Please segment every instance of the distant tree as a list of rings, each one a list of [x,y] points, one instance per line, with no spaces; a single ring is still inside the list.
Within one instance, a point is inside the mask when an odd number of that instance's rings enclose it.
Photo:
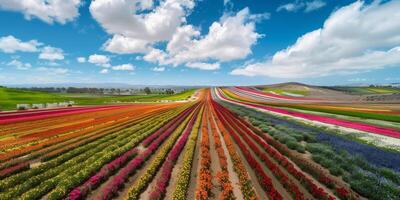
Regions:
[[[171,95],[175,93],[174,90],[170,89],[166,89],[165,92],[167,94]]]
[[[151,92],[150,88],[149,87],[145,87],[144,90],[144,91],[146,94],[150,94]]]

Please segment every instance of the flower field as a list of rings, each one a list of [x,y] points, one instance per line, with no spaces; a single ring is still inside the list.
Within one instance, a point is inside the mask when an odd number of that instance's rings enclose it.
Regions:
[[[259,104],[241,93],[234,93],[236,100],[220,89],[200,89],[197,100],[192,102],[178,102],[78,107],[30,111],[0,113],[0,199],[64,199],[69,200],[90,199],[95,200],[118,199],[171,199],[175,200],[194,199],[202,200],[211,199],[244,199],[248,200],[263,199],[293,199],[297,200],[308,199],[330,200],[339,199],[400,199],[400,153],[393,151],[389,151],[364,143],[357,139],[345,137],[329,130],[266,112],[262,109],[307,118],[311,116],[300,115],[283,109]],[[352,122],[330,121],[314,116],[314,120],[346,127],[351,123],[352,128],[395,138],[399,137],[397,130]],[[297,97],[284,97],[298,101]],[[315,99],[300,99],[304,101],[315,101]],[[248,90],[239,86],[236,90]],[[272,95],[273,98],[282,98]]]

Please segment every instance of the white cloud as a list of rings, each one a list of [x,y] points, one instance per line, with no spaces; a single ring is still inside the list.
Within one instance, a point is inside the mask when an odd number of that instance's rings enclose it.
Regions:
[[[77,57],[77,62],[80,63],[85,63],[86,62],[86,58],[84,57]]]
[[[43,72],[50,74],[59,75],[64,75],[68,73],[69,71],[68,69],[64,68],[52,68],[44,67],[40,67],[35,69],[38,71]]]
[[[122,35],[114,35],[112,38],[106,41],[103,46],[103,49],[110,52],[120,54],[141,53],[145,53],[149,51],[150,50],[149,43],[147,40],[142,39],[138,39],[130,37],[126,37]]]
[[[276,10],[278,12],[283,11],[292,12],[296,12],[304,9],[304,12],[309,12],[317,10],[325,6],[326,6],[326,2],[322,0],[313,0],[309,1],[297,0],[296,1],[279,6]]]
[[[49,46],[47,46],[42,49],[41,48],[41,53],[39,55],[39,59],[50,60],[50,61],[59,60],[63,60],[64,58],[63,50],[62,49]]]
[[[24,63],[18,60],[15,59],[7,63],[8,66],[15,66],[17,69],[22,70],[27,70],[31,68],[32,67],[30,63]]]
[[[80,0],[0,0],[0,9],[14,11],[23,13],[26,19],[30,20],[35,17],[47,23],[52,24],[53,22],[57,22],[61,24],[65,24],[66,22],[74,20],[79,14],[78,9],[82,4]]]
[[[35,40],[26,41],[28,42],[23,42],[19,39],[18,39],[11,35],[3,37],[0,38],[0,50],[6,53],[14,53],[18,51],[25,52],[36,52],[38,51],[38,47],[42,44]]]
[[[251,16],[247,7],[233,16],[223,16],[219,22],[215,22],[210,26],[208,34],[201,39],[192,41],[188,48],[184,48],[175,55],[174,56],[176,62],[189,61],[198,61],[210,59],[221,61],[228,61],[245,58],[247,55],[251,54],[251,46],[262,36],[255,32],[255,22],[249,19]]]
[[[279,6],[276,11],[279,12],[284,10],[290,12],[294,12],[302,8],[303,6],[304,8],[304,4],[299,2],[295,3],[289,3]]]
[[[320,9],[321,8],[325,6],[326,6],[326,2],[325,2],[321,0],[313,0],[315,1],[310,1],[305,3],[305,8],[304,12],[309,12]]]
[[[231,74],[252,76],[261,75],[273,77],[290,78],[298,78],[322,76],[346,73],[353,73],[392,66],[396,66],[400,65],[400,15],[396,14],[400,9],[400,1],[394,1],[383,3],[376,1],[370,5],[360,1],[354,3],[336,10],[325,22],[322,28],[307,33],[299,38],[296,43],[283,50],[278,52],[271,58],[265,61],[246,65],[244,67],[233,70]]]
[[[170,64],[177,65],[192,62],[202,62],[212,60],[223,62],[246,58],[245,57],[252,53],[251,48],[262,35],[255,32],[255,21],[268,16],[264,14],[260,15],[251,15],[248,8],[246,8],[233,15],[224,15],[219,22],[214,22],[210,27],[207,35],[200,37],[200,32],[190,25],[186,25],[178,28],[177,31],[167,45],[166,52],[158,49],[154,49],[144,56],[144,60],[151,62],[157,62],[162,65]]]
[[[107,56],[103,55],[93,54],[94,55],[90,55],[88,59],[88,62],[99,66],[105,67],[109,67],[111,66],[109,62],[110,62],[110,58]]]
[[[169,64],[166,61],[168,55],[163,51],[158,49],[152,49],[149,53],[144,56],[143,55],[143,60],[150,62],[154,62],[152,63],[158,62],[162,65]]]
[[[166,68],[164,67],[156,67],[152,68],[152,71],[158,72],[162,72],[165,71]]]
[[[94,19],[110,34],[115,36],[104,45],[105,50],[115,53],[129,53],[144,52],[147,50],[147,46],[160,41],[168,41],[179,26],[186,21],[187,12],[194,7],[194,0],[169,0],[161,1],[157,7],[153,8],[153,3],[149,0],[134,0],[130,1],[122,0],[96,0],[91,2],[90,7],[90,11]]]
[[[196,63],[187,63],[186,66],[190,68],[194,68],[204,70],[216,70],[220,68],[220,64],[218,63],[204,63],[198,62]]]
[[[131,64],[123,64],[121,65],[113,66],[112,68],[113,70],[122,71],[133,71],[135,68],[136,67]]]
[[[152,1],[136,0],[129,1],[125,0],[96,0],[91,2],[90,7],[90,11],[93,17],[112,37],[108,41],[104,43],[102,48],[107,51],[118,54],[129,54],[140,53],[144,54],[143,60],[161,65],[169,65],[178,66],[186,63],[207,62],[225,62],[245,58],[252,53],[251,48],[262,35],[255,32],[255,24],[258,20],[269,18],[269,13],[257,14],[250,14],[248,7],[233,15],[225,13],[219,21],[213,23],[209,28],[208,34],[202,36],[199,29],[187,23],[186,18],[195,5],[194,0],[163,0],[157,5],[153,5]],[[167,42],[166,49],[159,49],[154,46],[163,42]]]
[[[103,69],[99,72],[102,74],[106,74],[109,73],[109,70],[107,69]]]

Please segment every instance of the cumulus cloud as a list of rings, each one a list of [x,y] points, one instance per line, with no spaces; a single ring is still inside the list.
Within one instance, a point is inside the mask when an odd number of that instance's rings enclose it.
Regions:
[[[90,5],[90,11],[93,17],[112,37],[104,43],[102,48],[107,51],[118,54],[129,54],[140,53],[144,54],[143,60],[161,65],[171,65],[176,66],[191,63],[225,62],[244,58],[252,53],[251,48],[262,35],[258,34],[255,30],[255,24],[256,22],[269,17],[269,13],[257,14],[250,14],[248,7],[236,13],[226,13],[221,17],[219,21],[212,23],[206,35],[201,35],[199,28],[187,24],[186,17],[192,10],[195,5],[194,0],[162,0],[157,6],[153,5],[152,1],[136,0],[129,1],[125,0],[93,0]],[[167,46],[163,49],[156,48],[156,45],[163,42],[167,42]]]
[[[156,63],[157,62],[162,65],[168,64],[167,59],[168,55],[163,51],[159,49],[152,49],[149,53],[144,56],[143,55],[143,60],[150,62]]]
[[[400,65],[400,15],[398,14],[400,9],[400,1],[393,1],[382,3],[378,1],[368,4],[362,1],[358,1],[349,5],[336,10],[324,23],[323,27],[308,33],[302,36],[292,45],[287,48],[276,53],[269,59],[263,62],[248,64],[241,68],[233,70],[231,74],[251,76],[262,75],[274,77],[289,78],[298,78],[322,76],[341,73],[354,73],[387,67]]]
[[[74,20],[79,14],[78,9],[82,4],[80,0],[0,0],[0,9],[14,11],[23,13],[26,19],[30,20],[35,17],[47,23],[51,24],[57,22],[61,24],[65,24],[66,22]]]
[[[82,4],[80,0],[67,0],[69,1],[63,0],[0,0],[0,9],[13,11],[22,13],[28,21],[35,17],[47,23],[51,24],[57,22],[61,24],[65,24],[65,23],[73,20],[79,16],[79,8]]]
[[[31,40],[26,42],[24,42],[19,39],[18,39],[11,35],[3,37],[0,37],[0,50],[4,52],[5,53],[14,53],[18,51],[25,52],[36,52],[38,51],[38,47],[42,44],[35,40]]]
[[[112,38],[106,41],[103,46],[103,49],[109,52],[120,54],[141,53],[146,53],[150,50],[150,46],[148,41],[143,39],[138,39],[130,37],[126,37],[122,35],[114,35]]]
[[[220,64],[218,63],[205,63],[197,62],[195,63],[187,63],[186,66],[190,68],[194,68],[204,70],[216,70],[220,68]]]
[[[120,71],[134,71],[135,67],[131,64],[124,64],[120,65],[117,65],[112,67],[113,70]]]
[[[88,62],[99,66],[105,67],[109,67],[111,66],[110,63],[110,58],[108,56],[96,54],[92,54],[94,55],[90,55],[88,59]]]
[[[245,8],[234,15],[224,15],[219,21],[212,24],[209,29],[208,34],[200,37],[200,32],[190,25],[180,26],[167,45],[166,52],[159,49],[154,49],[144,56],[143,59],[150,62],[157,62],[162,65],[171,64],[176,66],[185,63],[191,63],[202,62],[212,60],[221,62],[225,62],[245,58],[252,53],[251,48],[262,35],[258,34],[255,30],[255,22],[260,19],[265,17],[268,15],[254,15],[250,14],[249,9]]]
[[[166,68],[164,67],[156,67],[152,68],[152,71],[158,72],[162,72],[165,71]]]
[[[104,46],[105,50],[115,53],[128,53],[147,52],[147,46],[156,42],[163,41],[168,41],[186,19],[187,12],[194,7],[194,0],[167,0],[161,1],[157,7],[153,8],[153,4],[151,0],[134,0],[130,1],[126,0],[96,0],[91,2],[90,7],[90,11],[94,19],[110,34],[114,35],[113,38],[106,42]]]
[[[291,12],[295,12],[300,10],[304,10],[304,12],[309,12],[320,9],[321,8],[325,6],[326,6],[326,2],[321,0],[304,1],[300,0],[297,0],[291,3],[284,4],[280,6],[276,9],[277,12],[284,11]]]
[[[18,60],[15,59],[7,63],[8,66],[14,66],[19,70],[27,70],[31,68],[32,67],[30,63],[24,63]]]
[[[41,48],[41,53],[39,55],[39,59],[49,60],[52,61],[59,60],[63,60],[64,58],[64,54],[62,49],[49,46],[47,46],[42,49]]]
[[[86,62],[86,58],[84,57],[77,57],[77,62],[80,63],[85,63]]]

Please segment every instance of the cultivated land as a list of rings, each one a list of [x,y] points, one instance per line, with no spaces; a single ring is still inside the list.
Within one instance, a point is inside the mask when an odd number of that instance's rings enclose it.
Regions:
[[[400,110],[398,102],[381,100],[372,103],[363,99],[365,94],[353,94],[334,89],[292,83],[268,86],[207,88],[168,96],[160,95],[137,97],[74,97],[79,104],[98,104],[110,101],[107,105],[77,106],[63,108],[0,113],[0,199],[144,199],[279,199],[319,199],[323,200],[352,199],[397,200],[400,196]],[[15,91],[2,88],[2,98],[14,103],[23,99],[34,102],[38,99],[59,101],[66,97],[62,95],[37,92]]]
[[[66,101],[74,101],[78,105],[93,105],[110,104],[118,102],[143,102],[168,101],[172,101],[187,100],[193,94],[195,90],[191,89],[183,92],[171,95],[163,94],[151,94],[147,95],[143,94],[139,95],[105,95],[83,94],[69,94],[53,93],[33,91],[21,90],[20,89],[2,88],[0,86],[0,110],[16,110],[16,104],[33,104],[54,103]]]

